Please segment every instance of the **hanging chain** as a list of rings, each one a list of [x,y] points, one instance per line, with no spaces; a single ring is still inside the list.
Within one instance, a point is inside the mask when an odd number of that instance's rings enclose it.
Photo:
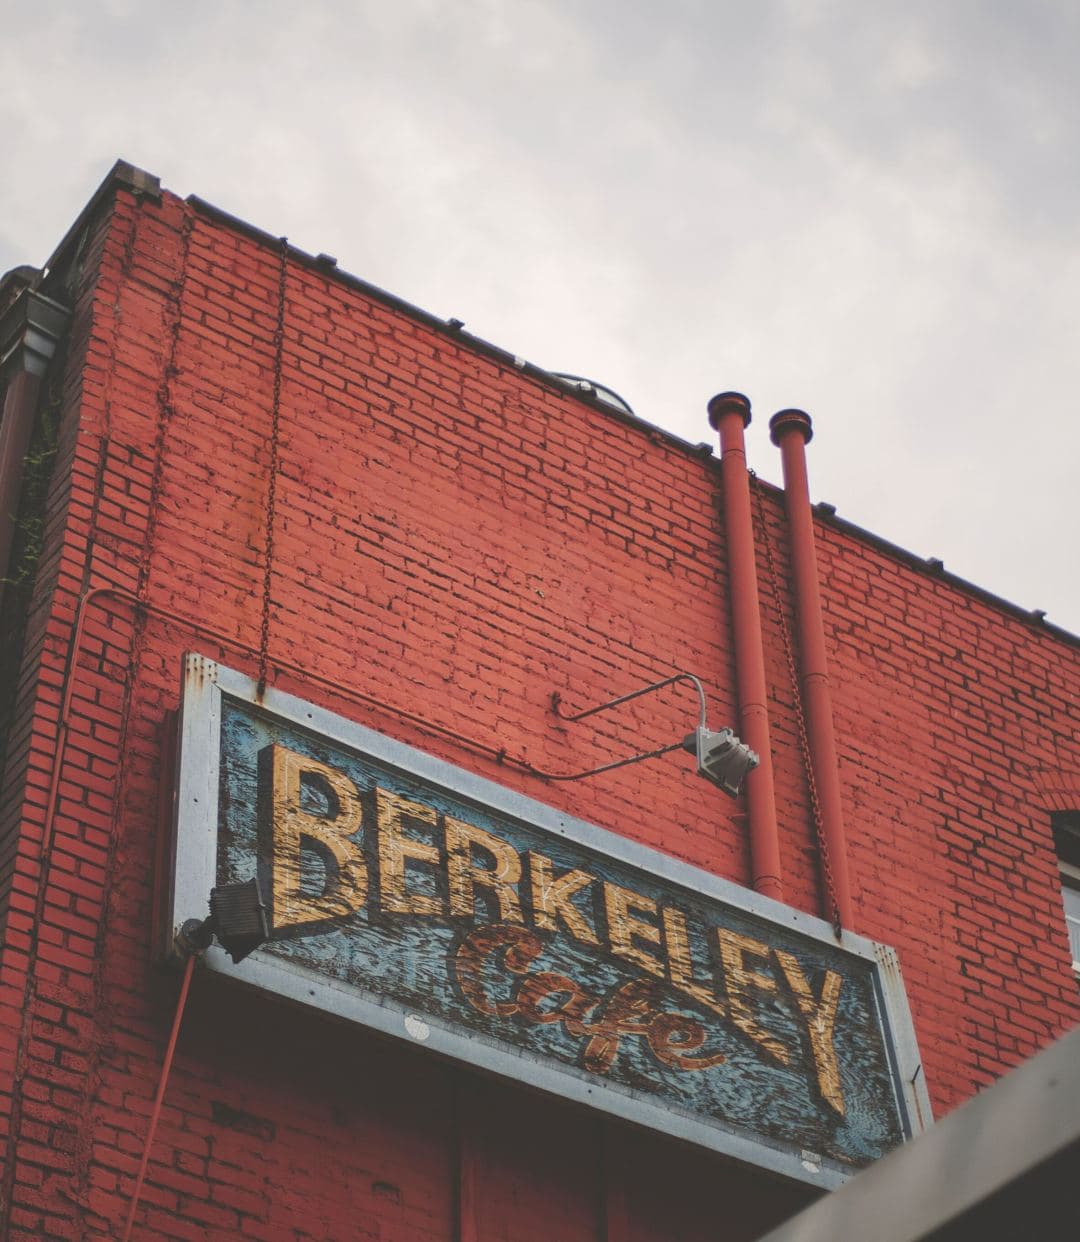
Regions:
[[[831,913],[831,922],[837,939],[841,937],[842,926],[833,870],[824,829],[820,800],[814,775],[804,708],[788,622],[779,588],[779,580],[771,541],[768,534],[764,504],[764,492],[752,468],[749,472],[752,479],[758,511],[758,522],[766,552],[766,559],[771,591],[778,615],[785,656],[793,692],[798,733],[807,778],[816,842],[821,862]]]
[[[38,1016],[39,977],[36,968],[40,943],[36,935],[30,943],[21,999],[18,1039],[12,1078],[14,1086],[4,1148],[0,1153],[0,1235],[5,1236],[11,1221],[13,1188],[17,1180],[25,1093],[23,1085],[36,1053],[31,1053]],[[141,661],[141,611],[136,609],[129,655],[122,660],[121,702],[117,753],[120,758],[110,823],[106,873],[103,888],[106,898],[96,931],[91,984],[94,996],[93,1014],[100,1015],[106,1004],[103,985],[104,949],[117,856],[118,826],[129,765],[126,761],[132,699]],[[102,400],[102,418],[80,595],[83,600],[99,565],[95,564],[99,543],[99,506],[111,443],[112,375],[116,369],[120,324],[118,294],[130,281],[135,256],[141,201],[137,196],[120,256],[113,314],[111,348]],[[40,868],[34,900],[33,927],[41,928],[57,858],[53,848],[57,793],[65,760],[66,709],[61,705],[53,761],[52,789],[42,828]],[[85,1188],[90,1160],[89,1122],[97,1088],[101,1048],[97,1018],[83,1038],[89,1094],[84,1097],[76,1123],[72,1173],[78,1187]],[[172,407],[164,383],[159,389],[148,519],[137,577],[138,601],[146,597],[161,481],[165,429]],[[180,239],[180,274],[173,286],[168,321],[163,325],[168,341],[166,372],[175,365],[189,248],[190,224],[186,216]],[[61,703],[67,700],[81,654],[73,629],[67,649]],[[99,270],[96,288],[101,289]],[[107,659],[109,646],[102,648]]]
[[[160,504],[163,487],[167,435],[175,417],[174,381],[178,373],[178,351],[183,311],[182,306],[188,275],[188,262],[194,222],[192,217],[186,213],[181,227],[179,273],[174,285],[167,329],[169,346],[157,391],[158,413],[153,449],[153,460],[149,490],[147,525],[137,581],[136,594],[141,602],[146,599],[160,513]]]
[[[277,320],[274,337],[274,369],[271,424],[271,449],[266,506],[266,530],[258,666],[258,695],[260,699],[265,691],[267,678],[272,574],[274,549],[274,533],[277,497],[277,479],[279,467],[279,440],[288,253],[288,239],[282,236],[280,243]]]
[[[108,1016],[111,1009],[109,959],[106,949],[116,916],[117,879],[123,868],[122,844],[126,828],[123,822],[129,784],[136,769],[135,756],[129,750],[129,740],[138,711],[137,700],[140,685],[146,630],[153,606],[149,603],[151,575],[161,523],[166,467],[177,404],[176,381],[180,371],[180,349],[185,301],[191,266],[191,243],[195,225],[194,212],[185,211],[179,232],[177,269],[163,312],[162,336],[166,344],[157,394],[157,419],[154,432],[146,522],[139,557],[129,654],[123,665],[117,751],[119,762],[109,832],[109,843],[103,887],[106,897],[96,931],[91,984],[95,1017],[85,1042],[89,1091],[76,1142],[76,1182],[85,1193],[92,1161],[93,1111],[100,1098]],[[120,287],[129,283],[137,239],[132,235]],[[73,634],[73,652],[68,676],[73,678],[76,665]],[[138,756],[139,768],[147,761],[145,754]],[[137,467],[133,454],[132,471]]]

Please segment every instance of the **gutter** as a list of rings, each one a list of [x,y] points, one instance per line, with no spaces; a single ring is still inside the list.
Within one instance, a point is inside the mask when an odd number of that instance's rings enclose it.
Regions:
[[[0,420],[0,600],[2,604],[4,581],[11,570],[10,559],[22,489],[25,460],[30,445],[43,379],[71,318],[67,308],[29,287],[24,287],[0,317],[0,384],[4,391],[2,416]]]

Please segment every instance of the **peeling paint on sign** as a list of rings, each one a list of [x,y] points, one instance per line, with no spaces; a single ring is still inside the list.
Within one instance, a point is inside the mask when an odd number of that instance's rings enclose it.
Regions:
[[[271,912],[273,938],[254,956],[253,979],[263,987],[275,971],[297,971],[352,999],[373,1026],[388,1007],[401,1013],[396,1031],[421,1044],[526,1061],[544,1071],[542,1085],[627,1116],[643,1108],[652,1124],[738,1154],[779,1153],[757,1161],[825,1185],[896,1147],[911,1129],[873,947],[857,952],[833,942],[822,924],[507,791],[273,691],[256,707],[238,675],[219,669],[212,689],[193,689],[185,708],[174,903],[185,888],[184,858],[196,858],[184,807],[198,805],[214,837],[211,884],[259,878]],[[211,810],[186,800],[183,780],[201,750],[210,756],[210,796]]]

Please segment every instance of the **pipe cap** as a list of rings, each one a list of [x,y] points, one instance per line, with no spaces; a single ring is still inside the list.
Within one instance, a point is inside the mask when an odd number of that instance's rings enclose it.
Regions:
[[[801,409],[791,408],[778,411],[769,421],[770,437],[774,445],[779,446],[783,437],[789,432],[797,430],[803,437],[804,444],[809,443],[813,436],[813,427],[811,417]]]
[[[751,418],[751,402],[744,394],[733,391],[718,393],[710,399],[707,406],[709,421],[714,430],[718,430],[720,417],[725,413],[736,412],[742,417],[744,428],[749,425]]]

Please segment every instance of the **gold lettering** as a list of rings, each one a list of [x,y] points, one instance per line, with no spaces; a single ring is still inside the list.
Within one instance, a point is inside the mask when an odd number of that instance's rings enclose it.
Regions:
[[[665,976],[664,963],[650,952],[634,943],[634,936],[658,945],[661,940],[660,928],[633,916],[631,909],[657,916],[656,903],[632,891],[609,882],[604,882],[604,900],[608,933],[612,951],[660,978]]]
[[[594,946],[599,945],[599,939],[571,900],[574,894],[594,882],[594,877],[582,870],[572,870],[555,877],[552,861],[539,852],[528,851],[528,857],[534,924],[545,931],[557,931],[560,918],[573,936],[580,942]]]
[[[406,891],[406,861],[411,860],[437,865],[441,862],[438,847],[405,834],[403,821],[407,817],[435,828],[437,818],[435,809],[378,788],[377,795],[379,838],[379,899],[382,910],[393,913],[423,915],[440,915],[445,912],[440,897]]]
[[[777,992],[777,982],[773,977],[760,974],[748,968],[744,959],[747,955],[767,958],[770,949],[765,944],[723,928],[716,928],[724,968],[731,1022],[748,1037],[768,1052],[784,1066],[790,1063],[790,1051],[780,1040],[759,1025],[754,1016],[749,1000],[749,989],[753,988],[769,993]]]
[[[475,886],[480,885],[493,892],[498,905],[501,921],[505,923],[524,923],[516,887],[521,879],[521,862],[518,854],[509,843],[478,827],[446,815],[445,830],[451,915],[475,917]],[[494,860],[494,868],[478,867],[471,852],[474,846],[486,851]]]
[[[665,906],[661,910],[664,934],[664,942],[672,984],[700,1003],[723,1017],[727,1017],[727,1009],[705,984],[694,978],[686,920],[682,912],[674,908]]]
[[[818,1083],[823,1097],[840,1115],[845,1115],[846,1109],[833,1037],[842,979],[837,972],[826,970],[820,998],[815,1001],[811,987],[796,958],[787,951],[774,950],[801,1013],[806,1020],[808,1033],[816,1067]]]
[[[275,743],[269,747],[272,850],[272,918],[275,929],[350,915],[363,905],[367,891],[367,871],[361,848],[351,838],[361,827],[362,810],[356,786],[345,773]],[[327,873],[323,893],[315,895],[302,891],[302,847],[305,843],[317,853]],[[330,813],[324,816],[301,809],[301,786],[303,777],[312,777],[329,793]]]

